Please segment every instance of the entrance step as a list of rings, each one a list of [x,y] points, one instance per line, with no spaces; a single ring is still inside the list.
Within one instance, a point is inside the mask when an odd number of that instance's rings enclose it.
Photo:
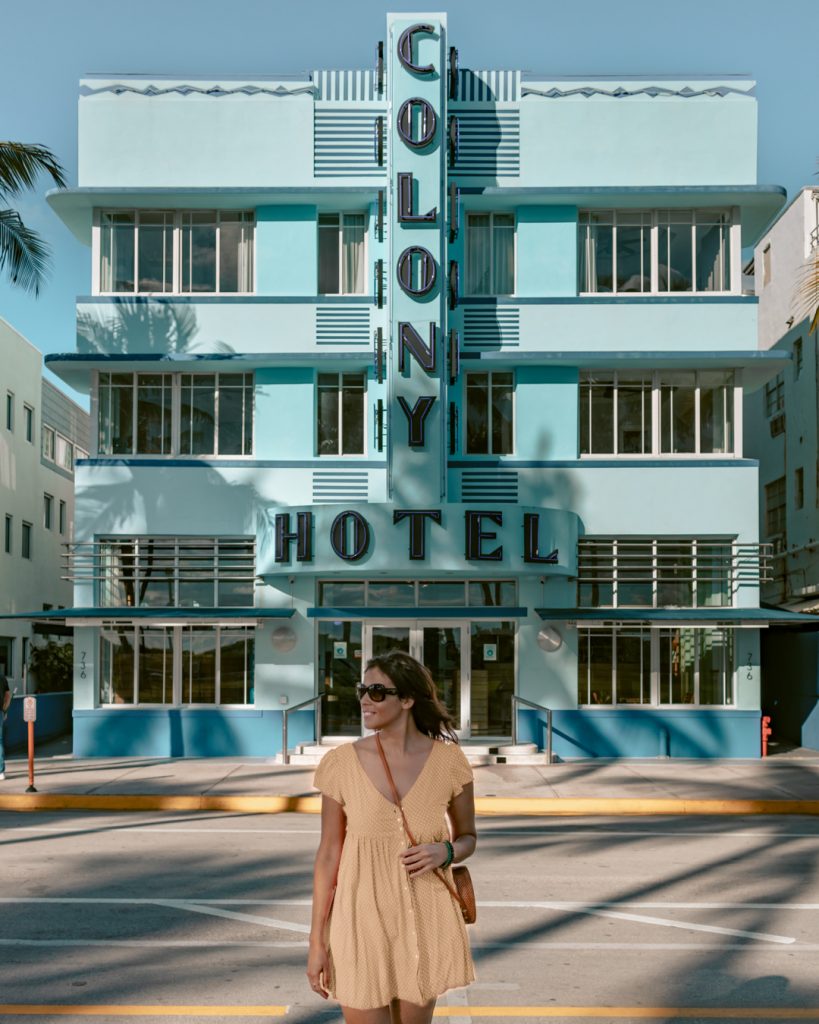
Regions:
[[[466,741],[462,745],[462,749],[471,765],[531,765],[540,766],[548,764],[546,753],[539,751],[535,743],[506,744],[502,743],[490,744],[483,744]],[[323,737],[319,744],[313,743],[298,745],[288,758],[291,765],[305,767],[318,765],[325,754],[335,747],[348,742],[352,742],[359,737]],[[284,762],[280,753],[274,759],[274,763],[279,764]]]

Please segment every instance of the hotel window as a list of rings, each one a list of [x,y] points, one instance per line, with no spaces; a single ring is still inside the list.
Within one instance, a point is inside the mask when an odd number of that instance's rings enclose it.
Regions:
[[[69,440],[58,433],[56,436],[56,460],[58,465],[67,470],[72,471],[74,466],[73,455],[73,446]]]
[[[363,294],[365,290],[366,272],[366,213],[325,213],[318,216],[318,294]]]
[[[30,560],[32,557],[32,524],[24,521],[22,524],[21,539],[21,557]]]
[[[794,380],[800,379],[803,363],[803,342],[801,338],[794,340],[793,347],[793,372]]]
[[[27,404],[24,404],[24,417],[25,437],[26,441],[33,444],[34,442],[34,409]]]
[[[794,479],[794,503],[795,509],[802,509],[804,505],[804,469],[800,467],[795,470]]]
[[[5,553],[10,554],[12,553],[13,543],[13,517],[10,515],[5,515],[4,534],[4,549]]]
[[[14,431],[14,396],[13,392],[6,392],[6,414],[5,419],[6,425],[6,429],[10,431]]]
[[[765,404],[765,414],[769,418],[785,410],[784,374],[780,372],[775,378],[765,384],[764,398]]]
[[[784,547],[784,539],[786,532],[786,478],[782,476],[765,486],[765,533],[768,538],[780,542],[774,544],[775,553]]]
[[[249,211],[219,211],[126,210],[122,211],[102,211],[100,215],[100,293],[226,293],[249,292],[253,290],[254,215]]]
[[[151,626],[127,627],[104,623],[100,636],[100,703],[104,705],[140,704],[155,705],[244,705],[254,703],[254,629],[247,626]]]
[[[244,538],[182,537],[136,537],[127,539],[117,538],[100,540],[98,548],[100,583],[99,599],[101,607],[252,607],[254,603],[255,545],[253,540]]]
[[[762,285],[764,286],[770,283],[771,279],[771,245],[769,244],[764,247],[762,254]]]
[[[52,495],[46,493],[44,494],[43,513],[43,524],[45,529],[51,530],[53,526],[53,504],[54,500]]]
[[[59,515],[58,524],[59,532],[61,535],[65,535],[67,526],[67,506],[65,501],[61,500],[59,502],[58,517]]]
[[[638,607],[651,608],[674,607],[726,607],[732,605],[734,585],[740,582],[739,574],[750,577],[752,552],[743,552],[736,557],[731,539],[689,538],[587,538],[578,542],[577,602],[579,607]]]
[[[666,373],[593,371],[580,374],[580,455],[616,455],[733,454],[736,393],[733,371],[670,372]]]
[[[466,378],[466,454],[483,454],[504,455],[513,453],[514,419],[514,376],[512,372],[497,371],[489,373],[467,373]]]
[[[730,242],[731,216],[726,210],[690,209],[668,209],[654,211],[606,210],[581,212],[579,218],[579,273],[581,293],[701,293],[730,291]]]
[[[734,644],[732,631],[724,628],[678,628],[650,629],[646,627],[590,627],[579,629],[578,678],[578,703],[585,706],[612,705],[672,705],[733,706]]]
[[[56,454],[55,441],[55,432],[51,427],[43,426],[42,431],[42,453],[44,458],[50,461],[55,461]]]
[[[515,289],[515,214],[499,213],[472,213],[467,215],[466,250],[466,296],[512,295]]]
[[[253,416],[254,412],[253,373],[225,374],[99,373],[97,390],[99,453],[105,455],[251,455],[253,448]],[[178,430],[178,451],[174,451],[174,437]]]
[[[364,373],[320,373],[318,377],[317,396],[317,451],[319,455],[348,455],[364,453],[366,380]]]

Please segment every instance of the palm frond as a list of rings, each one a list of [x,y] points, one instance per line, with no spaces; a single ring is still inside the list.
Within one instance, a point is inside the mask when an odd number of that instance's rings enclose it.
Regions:
[[[16,211],[9,209],[0,209],[0,272],[7,271],[12,283],[27,291],[33,292],[36,297],[44,281],[50,253],[50,248],[37,233],[27,228]]]
[[[14,196],[26,189],[33,188],[39,175],[44,172],[49,175],[57,186],[62,188],[67,187],[63,169],[52,152],[45,146],[5,141],[0,141],[0,195]]]
[[[809,332],[815,331],[819,322],[819,253],[809,259],[799,276],[797,288],[797,307],[799,319],[806,317],[810,319]]]

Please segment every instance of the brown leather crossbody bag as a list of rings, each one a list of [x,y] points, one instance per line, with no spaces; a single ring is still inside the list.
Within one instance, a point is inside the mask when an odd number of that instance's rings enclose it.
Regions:
[[[459,905],[465,924],[471,924],[476,922],[476,903],[473,885],[468,868],[463,865],[453,865],[452,872],[454,887],[449,883],[442,869],[434,869],[436,874]],[[401,813],[404,829],[412,847],[418,845],[415,840],[409,827],[378,733],[375,736],[376,743],[388,780],[393,796],[394,803],[398,806]]]

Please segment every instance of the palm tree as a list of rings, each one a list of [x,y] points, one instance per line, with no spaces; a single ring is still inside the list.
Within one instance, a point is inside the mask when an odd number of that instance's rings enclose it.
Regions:
[[[33,188],[40,173],[47,172],[58,187],[66,187],[63,169],[49,149],[39,145],[0,141],[0,272],[7,270],[12,283],[37,295],[43,282],[50,254],[50,248],[37,233],[26,227],[16,210],[3,206],[7,200],[17,196],[24,190]]]

